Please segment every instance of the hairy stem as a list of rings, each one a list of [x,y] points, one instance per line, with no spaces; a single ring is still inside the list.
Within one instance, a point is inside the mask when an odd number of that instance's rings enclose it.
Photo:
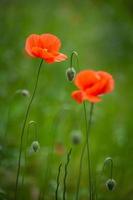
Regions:
[[[19,179],[20,170],[21,160],[22,150],[23,142],[23,138],[26,125],[27,120],[31,106],[34,99],[37,88],[39,77],[41,68],[43,61],[44,60],[41,60],[38,70],[38,71],[35,84],[32,96],[31,97],[30,101],[28,105],[24,120],[21,133],[20,146],[19,151],[18,166],[16,179],[15,188],[15,196],[14,200],[17,200],[17,198],[18,185]]]
[[[66,200],[66,180],[68,172],[68,166],[70,161],[71,151],[72,153],[72,148],[71,148],[67,155],[67,161],[65,165],[65,169],[64,180],[63,179],[64,184],[63,195],[63,200]]]
[[[60,181],[59,182],[61,170],[62,164],[62,162],[59,166],[58,170],[57,181],[57,185],[55,193],[55,200],[58,200],[58,192]]]

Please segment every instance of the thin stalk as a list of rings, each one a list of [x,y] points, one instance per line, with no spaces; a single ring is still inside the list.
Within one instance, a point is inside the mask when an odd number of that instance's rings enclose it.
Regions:
[[[67,161],[65,165],[65,172],[63,181],[64,183],[63,196],[63,200],[66,200],[66,182],[68,171],[68,166],[70,161],[71,151],[72,153],[72,148],[71,148],[67,155]]]
[[[87,118],[86,109],[85,102],[84,104],[84,108],[85,118],[86,136],[86,140],[83,146],[80,159],[79,172],[78,178],[76,191],[76,195],[75,200],[78,200],[79,198],[79,191],[81,176],[82,168],[83,158],[86,147],[87,146],[88,163],[89,171],[89,179],[90,191],[89,189],[90,195],[90,200],[92,200],[92,188],[91,173],[91,166],[90,157],[89,142],[89,137],[91,125],[92,120],[93,108],[93,104],[91,104],[91,106],[89,116],[89,122],[87,122]]]
[[[34,137],[36,142],[38,138],[37,129],[37,123],[34,121],[30,121],[28,124],[27,131],[25,132],[27,132],[26,136],[25,149],[24,155],[25,159],[24,157],[25,161],[25,164],[22,177],[22,182],[21,186],[23,189],[25,174],[25,172],[27,164],[27,150],[28,144],[29,130],[31,125],[34,125],[35,131],[35,136]]]
[[[111,172],[110,177],[112,180],[113,174],[113,160],[111,158]]]
[[[28,126],[26,138],[25,150],[24,154],[25,160],[24,168],[22,176],[22,180],[21,187],[23,189],[24,182],[25,176],[25,171],[27,163],[27,151],[28,141],[29,127],[30,126]]]
[[[74,67],[73,66],[73,59],[74,55],[75,55],[77,63],[77,66],[79,70],[79,66],[78,53],[75,51],[74,50],[71,54],[70,61],[70,68]]]
[[[109,158],[106,158],[103,166],[103,171],[105,166],[105,165],[110,162],[110,179],[112,179],[113,175],[113,159],[111,157],[107,157]]]
[[[86,130],[86,137],[87,151],[88,160],[89,174],[89,184],[90,188],[89,190],[90,196],[90,200],[92,200],[93,197],[91,196],[93,195],[92,188],[93,190],[92,186],[93,188],[92,182],[91,167],[90,151],[90,146],[89,144],[90,140],[89,142],[90,131],[92,119],[93,107],[94,104],[92,102],[89,115],[90,116],[89,118],[89,122],[87,122],[87,117],[86,106],[84,102],[84,112],[85,116]]]
[[[55,200],[58,200],[58,191],[60,183],[59,179],[60,181],[60,176],[62,164],[62,162],[59,166],[58,170],[57,181],[57,185],[55,193]]]
[[[23,138],[25,129],[27,120],[31,106],[34,99],[38,84],[39,77],[41,68],[43,61],[44,60],[41,60],[38,70],[38,71],[35,84],[32,96],[31,97],[30,102],[29,102],[25,116],[25,118],[23,124],[21,133],[20,146],[19,152],[18,165],[16,180],[15,187],[15,195],[14,200],[17,200],[17,198],[18,184],[20,171],[21,159],[22,152]]]

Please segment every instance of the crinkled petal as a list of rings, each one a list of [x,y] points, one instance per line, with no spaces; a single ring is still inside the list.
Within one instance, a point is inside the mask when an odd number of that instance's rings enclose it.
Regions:
[[[61,46],[61,44],[60,39],[56,36],[52,34],[48,33],[40,35],[41,45],[42,43],[42,48],[46,48],[48,51],[52,52],[53,51],[58,52]]]
[[[59,62],[63,61],[67,59],[67,56],[65,54],[59,53],[55,58],[55,62]]]
[[[33,47],[32,50],[32,54],[36,57],[37,57],[41,58],[45,60],[45,62],[49,63],[53,63],[54,61],[54,56],[52,54],[41,48],[35,47]]]
[[[40,47],[40,36],[36,34],[31,34],[26,40],[25,46],[25,50],[28,54],[29,55],[33,57],[35,57],[35,56],[32,52],[32,48],[35,47]]]
[[[43,49],[39,47],[33,47],[31,51],[32,55],[35,57],[43,58],[42,57],[43,53]]]
[[[98,80],[94,85],[93,83],[92,87],[89,87],[88,90],[87,88],[85,92],[89,95],[89,94],[95,96],[105,93],[104,90],[106,83],[107,85],[107,80],[106,79],[102,79],[100,76],[100,80]]]
[[[82,103],[84,99],[84,95],[82,91],[78,90],[73,92],[72,92],[71,96],[73,96],[71,97],[79,103]]]
[[[95,96],[89,95],[85,97],[87,98],[86,99],[92,103],[96,103],[101,101],[101,98],[99,96]]]
[[[94,85],[92,84],[95,84],[99,79],[100,78],[96,72],[92,70],[84,70],[80,72],[76,75],[74,82],[77,87],[82,90],[85,90],[90,87]]]
[[[114,87],[114,80],[111,74],[107,73],[108,72],[98,71],[100,72],[96,72],[100,75],[102,81],[103,79],[105,83],[106,82],[103,87],[101,93],[109,93],[113,91]]]

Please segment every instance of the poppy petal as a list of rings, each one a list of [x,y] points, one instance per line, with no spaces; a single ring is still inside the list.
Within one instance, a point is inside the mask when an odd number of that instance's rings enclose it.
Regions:
[[[90,87],[99,80],[100,77],[94,72],[96,71],[90,70],[84,70],[80,72],[76,75],[74,82],[77,87],[82,90],[84,90],[88,88],[89,87]]]
[[[96,103],[101,101],[101,98],[98,96],[88,95],[86,98],[87,100],[93,103]]]
[[[37,47],[33,47],[31,51],[32,55],[36,57],[42,58],[43,50],[42,48]]]
[[[59,53],[55,58],[55,62],[59,62],[63,61],[67,59],[67,56],[65,54]]]
[[[106,83],[103,88],[103,91],[100,93],[109,93],[113,91],[114,87],[114,81],[112,75],[106,72],[100,71],[98,73],[100,76],[102,80],[103,78],[106,82]]]
[[[82,103],[84,99],[83,96],[84,98],[83,92],[79,90],[72,92],[71,96],[73,96],[71,97],[79,103]]]
[[[48,51],[52,52],[53,51],[58,52],[61,46],[61,43],[58,37],[52,34],[48,33],[40,35],[41,45],[42,43],[42,48],[46,48]]]
[[[25,49],[28,54],[29,55],[33,57],[35,57],[32,52],[32,48],[35,47],[41,46],[40,45],[40,36],[36,34],[32,34],[26,39],[25,48]]]

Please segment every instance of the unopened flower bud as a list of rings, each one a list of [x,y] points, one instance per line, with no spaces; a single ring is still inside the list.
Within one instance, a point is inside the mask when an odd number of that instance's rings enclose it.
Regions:
[[[76,72],[74,68],[72,67],[71,67],[66,70],[66,74],[68,81],[73,81],[74,77],[75,79]]]
[[[40,147],[39,142],[37,141],[33,141],[31,145],[32,150],[35,152],[39,151]]]
[[[30,95],[29,91],[25,89],[20,89],[16,91],[16,94],[21,94],[22,96],[29,97]]]
[[[76,131],[72,132],[72,143],[76,145],[77,145],[81,143],[81,133],[79,131]]]
[[[109,191],[113,191],[115,189],[116,185],[116,181],[113,179],[108,179],[106,183],[106,186]]]
[[[21,89],[21,93],[24,97],[25,96],[29,97],[30,95],[29,91],[25,89],[23,89],[22,91]]]

